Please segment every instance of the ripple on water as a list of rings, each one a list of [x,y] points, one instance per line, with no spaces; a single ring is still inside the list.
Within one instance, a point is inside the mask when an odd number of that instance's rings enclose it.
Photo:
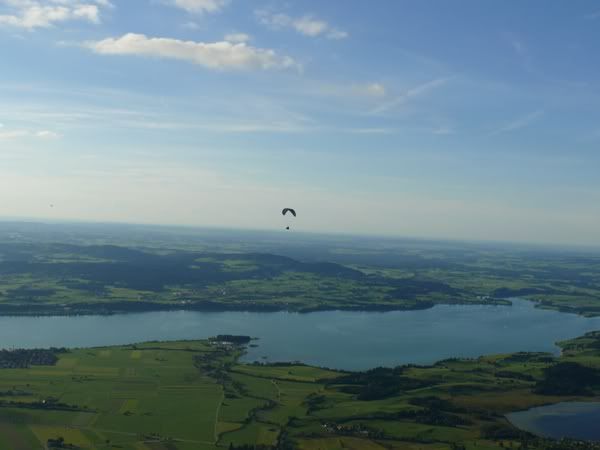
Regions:
[[[529,301],[515,300],[514,306],[440,305],[426,310],[379,312],[326,311],[303,314],[283,312],[264,313],[248,312],[207,312],[189,311],[153,312],[104,316],[37,317],[0,317],[0,347],[43,347],[54,346],[77,347],[114,345],[153,340],[199,339],[221,334],[242,334],[260,338],[258,348],[249,348],[244,361],[262,360],[263,355],[270,361],[302,361],[309,364],[351,370],[358,370],[381,366],[393,366],[406,363],[427,364],[450,357],[476,357],[484,354],[523,351],[544,351],[558,353],[555,342],[581,335],[589,331],[600,329],[600,318],[588,318],[556,311],[536,309]]]
[[[555,439],[566,438],[600,441],[600,402],[563,402],[555,404],[532,408],[526,411],[515,412],[507,415],[508,420],[517,427],[523,430],[542,436]]]

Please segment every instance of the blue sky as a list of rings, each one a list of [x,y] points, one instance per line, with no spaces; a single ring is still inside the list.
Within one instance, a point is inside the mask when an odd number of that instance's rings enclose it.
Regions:
[[[296,229],[446,238],[600,244],[600,44],[600,5],[595,1],[394,1],[100,0],[0,0],[0,216],[282,229],[281,207],[297,207]]]

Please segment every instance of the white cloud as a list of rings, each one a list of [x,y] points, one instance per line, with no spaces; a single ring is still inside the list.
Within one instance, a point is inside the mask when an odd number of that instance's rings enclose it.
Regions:
[[[306,15],[298,18],[294,18],[288,15],[280,13],[274,13],[264,10],[258,10],[255,13],[261,23],[268,26],[276,29],[283,28],[290,28],[295,30],[299,33],[311,37],[325,36],[330,39],[342,39],[347,38],[349,34],[332,26],[324,20],[318,19],[310,15]]]
[[[89,48],[96,53],[106,55],[141,55],[180,60],[186,61],[212,69],[220,70],[233,69],[244,70],[255,69],[275,69],[296,68],[300,66],[290,57],[278,55],[274,50],[257,48],[250,46],[245,43],[235,43],[224,41],[209,43],[190,41],[185,41],[169,38],[150,38],[142,34],[129,33],[121,37],[86,43],[85,46]]]
[[[326,22],[312,18],[311,16],[305,16],[295,20],[291,18],[291,25],[299,32],[305,35],[313,37],[324,33],[328,29],[328,25]]]
[[[47,28],[59,23],[70,21],[85,21],[97,24],[100,22],[100,10],[103,6],[105,8],[114,7],[108,0],[90,0],[86,1],[68,0],[0,0],[0,3],[7,5],[14,10],[10,13],[0,15],[0,26],[9,26],[31,30],[38,28]]]
[[[230,33],[226,35],[225,36],[225,41],[234,43],[247,42],[251,40],[251,36],[245,33]]]
[[[169,0],[169,3],[176,7],[177,7],[191,13],[211,13],[219,11],[229,3],[229,0]]]

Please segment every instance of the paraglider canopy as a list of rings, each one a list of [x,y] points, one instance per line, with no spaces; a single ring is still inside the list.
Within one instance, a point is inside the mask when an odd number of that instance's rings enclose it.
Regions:
[[[282,211],[282,215],[285,216],[288,212],[295,217],[296,217],[296,212],[294,209],[290,208],[284,208]],[[288,223],[288,226],[285,227],[286,230],[290,230],[290,227]]]

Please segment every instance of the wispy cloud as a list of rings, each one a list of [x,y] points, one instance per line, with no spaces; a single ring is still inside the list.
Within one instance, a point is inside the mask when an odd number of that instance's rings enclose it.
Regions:
[[[58,139],[62,137],[62,135],[56,132],[48,130],[42,130],[35,133],[35,136],[42,139]]]
[[[455,134],[455,129],[449,126],[439,126],[430,131],[432,132],[431,133],[435,135],[448,135]]]
[[[295,18],[283,13],[275,13],[265,10],[257,10],[255,13],[261,23],[275,29],[290,28],[305,36],[314,37],[323,36],[330,39],[346,39],[349,35],[347,32],[332,26],[327,22],[310,15],[306,15]]]
[[[46,28],[54,26],[59,23],[71,21],[85,21],[96,24],[100,23],[100,12],[101,8],[111,8],[114,6],[107,0],[91,0],[81,2],[72,0],[0,0],[0,4],[4,4],[12,9],[11,13],[0,15],[0,26],[7,26],[32,30],[39,28]]]
[[[42,139],[57,139],[63,136],[53,131],[47,130],[39,130],[39,131],[23,129],[4,129],[4,127],[0,127],[0,140],[11,140],[21,138],[32,137]]]
[[[359,93],[363,93],[368,96],[379,97],[385,96],[386,92],[385,86],[380,83],[369,83],[365,85],[358,85],[354,86],[354,90]]]
[[[390,134],[395,133],[397,130],[389,128],[384,128],[381,127],[377,128],[350,128],[343,130],[339,130],[347,133],[358,134],[374,134],[372,135]]]
[[[527,53],[527,50],[524,43],[520,40],[514,36],[511,36],[509,42],[513,49],[518,55],[523,56]]]
[[[224,41],[209,43],[190,41],[185,41],[169,38],[152,38],[142,34],[129,33],[119,37],[84,43],[84,46],[99,54],[106,55],[139,55],[170,59],[182,60],[216,70],[227,70],[276,69],[299,68],[299,64],[294,61],[291,57],[278,55],[274,50],[253,47],[243,42],[235,43]]]
[[[18,138],[23,137],[28,135],[27,131],[21,130],[5,130],[7,131],[0,130],[0,140],[6,140]]]
[[[343,99],[354,98],[363,98],[379,100],[385,97],[388,93],[385,85],[379,82],[355,83],[350,84],[338,83],[331,83],[319,82],[317,83],[309,83],[304,87],[297,87],[295,92],[301,92],[305,95],[327,96],[345,98]]]
[[[600,19],[600,10],[599,10],[584,15],[584,18],[590,20],[595,20]]]
[[[418,85],[408,89],[392,100],[381,104],[369,112],[370,115],[376,115],[384,113],[404,104],[410,100],[420,96],[425,95],[430,92],[447,84],[452,78],[446,77],[444,78],[438,78]]]
[[[579,135],[578,141],[583,142],[581,143],[599,141],[600,139],[600,128],[596,128],[586,132],[585,132]]]
[[[222,134],[244,134],[275,133],[301,133],[315,130],[314,128],[308,127],[303,124],[291,121],[281,121],[261,120],[249,121],[227,120],[214,120],[201,123],[183,122],[153,121],[133,119],[120,121],[120,125],[127,127],[156,130],[179,130],[198,131]]]
[[[190,30],[198,30],[200,27],[201,26],[197,23],[193,21],[189,21],[184,23],[181,25],[182,28]]]
[[[212,13],[220,11],[223,8],[229,3],[229,0],[165,0],[167,3],[191,13]]]
[[[505,33],[505,38],[512,49],[525,70],[529,72],[534,72],[534,66],[529,48],[525,41],[521,37],[516,34],[512,32]]]
[[[191,136],[195,133],[222,135],[299,134],[315,134],[328,133],[366,135],[379,135],[397,133],[396,129],[378,126],[378,124],[353,126],[329,121],[316,120],[290,110],[276,102],[272,104],[269,99],[252,96],[238,99],[235,105],[212,104],[208,107],[210,113],[202,112],[200,116],[177,116],[161,110],[156,103],[152,108],[130,109],[119,109],[61,104],[38,106],[12,104],[0,106],[0,120],[6,119],[21,125],[15,129],[0,128],[0,135],[5,139],[26,138],[37,138],[56,139],[62,137],[60,133],[44,131],[47,124],[51,123],[63,130],[74,130],[86,133],[92,130],[149,130],[156,138],[164,132],[164,137],[173,132],[181,132]],[[105,97],[120,95],[116,93],[105,93]],[[184,103],[192,109],[194,101]],[[130,101],[134,104],[138,101],[131,97]]]
[[[251,40],[251,36],[245,33],[230,33],[225,35],[224,39],[228,42],[236,43],[247,42]]]
[[[544,110],[539,109],[522,116],[518,117],[510,122],[492,131],[489,135],[494,135],[518,130],[527,127],[538,119],[544,115]]]

